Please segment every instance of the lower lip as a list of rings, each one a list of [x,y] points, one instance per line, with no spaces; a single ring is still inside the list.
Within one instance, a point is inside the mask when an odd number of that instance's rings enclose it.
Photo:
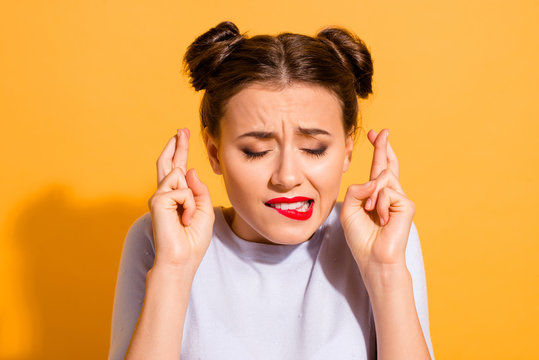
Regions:
[[[275,208],[273,206],[273,209],[280,213],[280,214],[292,219],[297,220],[308,220],[312,215],[314,205],[314,201],[311,201],[308,210],[305,212],[299,212],[295,210],[292,209],[286,210]]]

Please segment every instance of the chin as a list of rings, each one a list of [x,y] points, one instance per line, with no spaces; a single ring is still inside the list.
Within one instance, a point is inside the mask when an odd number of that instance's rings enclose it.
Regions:
[[[257,224],[258,226],[257,232],[268,241],[275,244],[288,245],[296,245],[308,241],[317,230],[321,226],[325,219],[320,218],[320,210],[315,208],[315,209],[311,218],[305,221],[290,220],[282,215],[273,212],[271,217],[266,219],[267,221]],[[274,216],[277,216],[278,221],[274,218]],[[271,224],[269,228],[267,224]]]
[[[273,229],[266,233],[266,239],[271,242],[275,244],[288,245],[296,245],[304,242],[310,239],[311,237],[316,231],[318,227],[310,229],[307,229],[303,226],[299,226],[290,228],[281,227],[279,231],[274,231],[278,229]],[[304,235],[309,234],[307,237]]]

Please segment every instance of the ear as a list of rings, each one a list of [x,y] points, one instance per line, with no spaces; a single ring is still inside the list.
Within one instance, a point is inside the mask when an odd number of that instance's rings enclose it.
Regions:
[[[218,157],[218,143],[209,132],[207,127],[205,127],[203,133],[204,140],[210,164],[215,174],[222,175],[221,167],[220,165],[220,161]]]
[[[352,132],[351,134],[347,135],[345,139],[345,156],[343,166],[343,173],[347,171],[350,165],[352,157],[352,153],[354,144],[353,140],[354,136]]]

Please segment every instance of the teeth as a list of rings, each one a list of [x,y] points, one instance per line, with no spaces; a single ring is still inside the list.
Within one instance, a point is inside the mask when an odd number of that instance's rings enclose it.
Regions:
[[[309,206],[309,201],[300,201],[302,202],[286,203],[282,203],[270,204],[270,206],[278,209],[285,210],[295,210],[300,212],[304,212],[308,210]]]

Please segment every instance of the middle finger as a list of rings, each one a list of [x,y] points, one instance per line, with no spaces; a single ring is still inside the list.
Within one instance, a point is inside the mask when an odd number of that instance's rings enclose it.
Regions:
[[[398,179],[399,175],[399,163],[396,155],[393,149],[392,148],[391,144],[388,139],[387,142],[387,167],[389,167],[396,176]],[[367,134],[367,136],[369,141],[374,145],[376,139],[378,134],[373,130]]]
[[[185,129],[178,129],[177,134],[177,138],[176,147],[174,155],[172,162],[172,169],[175,167],[179,167],[183,171],[184,175],[187,171],[187,164],[189,145],[189,140],[190,132],[186,127]]]
[[[384,128],[376,137],[376,139],[373,144],[375,148],[374,151],[373,158],[369,180],[373,180],[377,178],[382,171],[387,168],[387,142],[388,130]]]

